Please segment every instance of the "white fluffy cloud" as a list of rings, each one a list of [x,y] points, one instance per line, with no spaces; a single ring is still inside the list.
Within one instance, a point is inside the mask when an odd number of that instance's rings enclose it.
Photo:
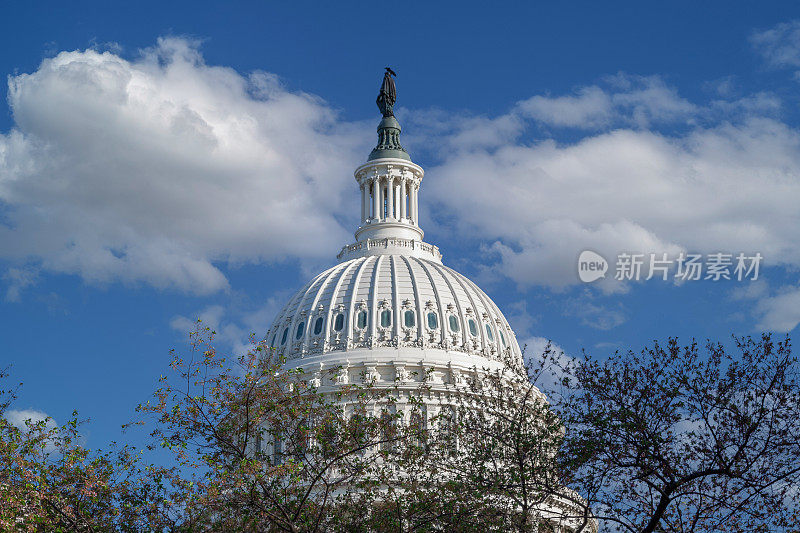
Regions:
[[[0,258],[20,264],[34,264],[48,271],[76,273],[89,282],[128,281],[205,293],[228,287],[219,264],[278,260],[291,256],[311,259],[331,256],[350,236],[336,219],[343,214],[344,191],[352,195],[351,170],[364,156],[374,135],[371,128],[339,122],[335,113],[321,98],[285,89],[272,74],[258,72],[243,76],[228,68],[206,65],[193,43],[178,39],[164,39],[131,62],[113,53],[91,50],[61,53],[42,62],[37,71],[9,78],[9,99],[16,127],[0,138],[0,201],[4,221],[0,228]]]
[[[751,43],[767,62],[770,66],[778,68],[795,68],[800,67],[800,21],[796,20],[779,24],[772,28],[766,30],[754,32],[750,38]]]
[[[761,298],[756,305],[756,313],[760,318],[757,327],[766,330],[772,330],[782,332],[788,332],[794,329],[800,322],[800,287],[794,286],[790,287],[785,287],[778,291],[774,295]]]
[[[561,287],[577,284],[577,257],[585,248],[600,252],[613,264],[618,252],[675,254],[682,250],[705,253],[761,252],[767,265],[800,266],[800,137],[797,130],[774,118],[766,118],[737,102],[729,102],[730,109],[737,109],[736,120],[719,120],[703,126],[686,121],[679,132],[670,134],[638,128],[611,127],[563,144],[550,139],[528,143],[518,136],[502,146],[454,146],[441,164],[429,169],[425,192],[435,198],[446,219],[454,218],[463,232],[492,242],[499,261],[495,268],[522,285]],[[719,102],[713,103],[714,110],[689,104],[675,96],[672,104],[609,111],[619,116],[608,124],[635,123],[635,116],[668,116],[668,108],[687,115],[694,110],[706,120],[721,109]],[[533,117],[584,116],[586,105],[578,101],[575,113],[564,111],[568,99],[539,100],[540,111]],[[525,121],[530,114],[524,103],[510,112],[514,120]],[[660,100],[644,89],[629,101],[647,102]],[[607,291],[621,290],[619,286],[607,280],[600,285]],[[653,81],[651,91],[676,94]],[[493,138],[493,134],[472,132],[473,138]],[[493,129],[496,121],[485,119],[482,127]],[[579,95],[594,93],[594,88],[578,91]],[[553,105],[552,114],[542,111],[549,103]],[[614,102],[615,94],[607,94],[606,100]]]
[[[0,138],[0,259],[12,265],[3,275],[12,301],[44,271],[76,273],[91,282],[128,281],[203,293],[228,287],[220,265],[298,257],[312,262],[331,257],[349,238],[350,225],[338,222],[354,214],[355,188],[350,175],[374,142],[374,125],[343,122],[321,98],[285,89],[273,75],[258,72],[244,76],[228,68],[206,65],[193,43],[178,39],[165,39],[133,61],[107,51],[64,52],[43,62],[35,72],[9,78],[9,100],[16,126]],[[733,98],[730,91],[719,91],[720,99],[702,105],[689,102],[660,78],[619,74],[565,95],[531,96],[498,117],[462,116],[428,110],[411,112],[404,137],[409,144],[431,146],[438,163],[427,168],[423,206],[434,206],[438,219],[487,244],[494,269],[524,286],[566,287],[577,284],[576,263],[580,251],[591,248],[612,261],[619,252],[761,252],[767,265],[800,266],[800,133],[779,119],[781,100],[767,92]],[[784,328],[797,323],[781,310],[794,305],[793,289],[760,296],[763,325],[779,323],[769,309],[781,314]],[[794,31],[788,26],[752,39],[757,46],[787,41]],[[567,141],[527,136],[536,127],[538,132],[573,128]],[[582,317],[598,327],[613,327],[625,314],[614,309],[611,323]],[[775,64],[792,65],[789,51],[774,52]],[[609,280],[599,283],[606,292],[627,289]],[[241,337],[242,326],[229,326],[229,338]]]
[[[35,425],[41,422],[45,422],[46,429],[53,429],[56,425],[53,419],[43,412],[38,410],[30,409],[17,410],[15,409],[9,409],[3,413],[3,417],[12,425],[16,427],[22,431],[26,431],[28,427],[28,423]]]
[[[567,95],[554,97],[537,95],[519,103],[517,112],[524,116],[550,126],[586,129],[594,129],[609,126],[613,124],[629,124],[641,127],[646,127],[654,123],[662,123],[690,119],[696,112],[695,106],[679,96],[675,90],[665,84],[663,80],[656,76],[644,77],[620,74],[606,79],[609,89],[593,86],[579,88],[574,95]]]
[[[208,327],[216,332],[215,338],[220,345],[230,349],[233,354],[237,356],[245,355],[252,348],[251,335],[255,335],[254,340],[260,340],[260,336],[266,331],[280,308],[285,302],[286,294],[281,293],[270,297],[264,305],[254,308],[243,308],[240,304],[227,308],[221,305],[212,305],[191,316],[174,316],[169,325],[180,334],[187,334],[198,331],[198,327]],[[202,321],[199,325],[197,319]]]

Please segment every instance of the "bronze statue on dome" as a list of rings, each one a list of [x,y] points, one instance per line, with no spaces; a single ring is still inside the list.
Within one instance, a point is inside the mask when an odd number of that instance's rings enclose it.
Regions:
[[[397,76],[390,67],[386,67],[382,84],[376,102],[383,116],[388,117],[393,116],[393,106],[396,100],[396,87],[393,77]]]

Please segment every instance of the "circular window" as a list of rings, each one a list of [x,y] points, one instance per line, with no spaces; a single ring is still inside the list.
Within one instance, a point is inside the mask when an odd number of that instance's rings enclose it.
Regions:
[[[391,326],[392,322],[392,314],[390,310],[384,310],[381,312],[380,319],[380,323],[382,327],[387,327]]]
[[[363,310],[358,313],[357,318],[357,328],[362,329],[366,328],[367,324],[367,314],[366,310]]]
[[[472,318],[468,320],[468,325],[470,333],[473,337],[478,335],[477,327],[475,322]]]
[[[427,316],[427,320],[428,328],[433,330],[438,329],[438,318],[436,314],[432,312],[430,312]]]
[[[485,324],[485,328],[487,336],[489,341],[492,342],[494,341],[493,334],[491,328],[489,324]]]
[[[304,322],[300,322],[297,327],[295,338],[296,340],[301,338],[305,330],[305,324]]]
[[[281,341],[281,345],[285,344],[286,343],[289,329],[287,328],[285,328],[282,335]]]
[[[457,317],[454,315],[450,315],[449,320],[449,324],[450,330],[454,332],[458,332],[459,330],[459,325]]]
[[[344,325],[344,314],[342,313],[338,313],[335,318],[334,323],[334,330],[336,331],[340,331],[343,329]]]
[[[405,326],[410,328],[415,326],[415,314],[413,310],[406,310],[404,314],[404,322]]]
[[[321,332],[323,327],[324,322],[324,318],[322,317],[318,317],[315,323],[314,328],[314,334],[318,336]]]

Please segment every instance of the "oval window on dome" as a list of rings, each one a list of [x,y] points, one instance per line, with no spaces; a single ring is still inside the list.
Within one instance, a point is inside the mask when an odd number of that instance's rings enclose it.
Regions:
[[[505,336],[502,330],[499,330],[499,332],[501,340],[503,347],[507,347],[507,343],[505,337]]]
[[[436,314],[432,312],[430,312],[427,316],[427,320],[428,328],[433,330],[438,329],[438,318]]]
[[[277,338],[277,332],[275,332],[272,337],[270,342],[270,346],[273,347],[275,346],[276,336]]]
[[[405,327],[409,327],[410,328],[415,326],[415,314],[413,310],[406,310],[404,314],[404,321]]]
[[[449,324],[450,330],[454,332],[458,332],[459,330],[459,325],[457,317],[454,315],[450,315],[449,320]]]
[[[289,328],[288,327],[284,329],[281,340],[281,345],[285,344],[287,340]]]
[[[344,314],[342,313],[338,313],[335,318],[334,323],[334,330],[338,332],[342,330],[344,326]]]
[[[470,333],[473,337],[478,335],[477,327],[475,322],[472,318],[468,320],[468,325]]]
[[[315,323],[314,328],[314,334],[318,336],[321,332],[324,324],[324,318],[322,317],[318,317]]]
[[[494,341],[493,334],[491,328],[489,324],[485,324],[486,333],[489,341],[492,342]]]
[[[305,322],[303,321],[298,324],[295,337],[296,339],[297,340],[301,338],[305,330]]]
[[[392,314],[390,310],[384,310],[381,312],[380,319],[380,323],[382,327],[387,327],[391,326],[392,322]]]
[[[366,328],[367,324],[367,314],[366,310],[362,310],[358,313],[357,318],[357,328],[362,329]]]

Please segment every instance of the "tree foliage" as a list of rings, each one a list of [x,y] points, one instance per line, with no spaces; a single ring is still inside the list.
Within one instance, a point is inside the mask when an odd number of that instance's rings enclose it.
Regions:
[[[340,385],[290,369],[265,344],[256,342],[245,357],[229,359],[214,348],[214,331],[200,327],[186,353],[172,352],[169,374],[161,377],[151,400],[139,406],[136,424],[151,427],[152,448],[167,452],[171,460],[152,465],[142,458],[148,455],[125,445],[93,452],[83,446],[77,413],[62,427],[47,419],[16,427],[5,418],[16,396],[16,388],[0,391],[0,511],[0,530],[71,531],[457,532],[554,531],[594,532],[599,524],[601,531],[650,532],[797,531],[800,478],[800,392],[797,360],[787,339],[775,342],[770,336],[734,339],[733,350],[719,344],[681,346],[676,339],[635,352],[570,359],[547,348],[529,359],[528,369],[508,360],[502,368],[477,369],[456,384],[433,390],[425,378],[418,388],[373,382],[367,374],[356,384]],[[546,366],[559,361],[557,380],[542,380]]]
[[[735,349],[731,352],[721,344],[709,342],[702,351],[695,342],[683,347],[672,337],[665,346],[658,343],[640,352],[618,353],[604,360],[587,356],[567,370],[556,410],[568,429],[559,458],[568,483],[579,491],[609,530],[637,532],[713,532],[798,531],[798,488],[800,484],[800,393],[797,358],[792,354],[789,338],[776,342],[767,334],[759,338],[734,338]]]

